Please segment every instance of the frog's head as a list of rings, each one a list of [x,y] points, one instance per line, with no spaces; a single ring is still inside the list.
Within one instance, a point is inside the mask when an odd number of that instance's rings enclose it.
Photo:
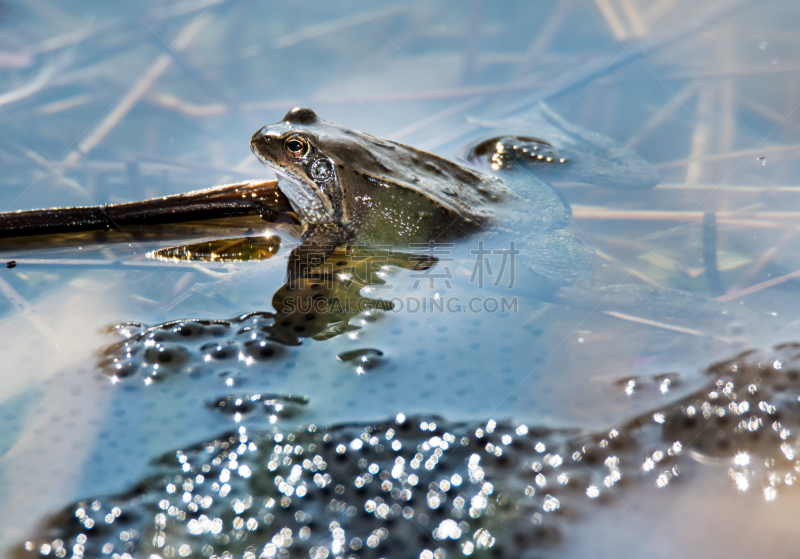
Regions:
[[[325,121],[308,108],[294,108],[279,122],[262,128],[251,138],[251,149],[261,162],[276,172],[280,189],[288,198],[304,225],[335,224],[370,237],[378,228],[387,238],[425,236],[438,224],[453,229],[447,223],[458,220],[471,227],[480,220],[479,212],[492,187],[485,177],[432,154]]]
[[[329,134],[325,132],[332,124],[319,119],[310,108],[294,108],[278,123],[265,126],[253,135],[250,148],[263,164],[275,171],[278,176],[280,188],[289,199],[296,212],[305,223],[342,222],[344,216],[342,194],[336,163],[323,149],[323,145]]]

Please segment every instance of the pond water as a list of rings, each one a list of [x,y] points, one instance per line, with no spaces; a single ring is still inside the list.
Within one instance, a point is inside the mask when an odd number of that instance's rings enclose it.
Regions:
[[[427,249],[372,247],[337,252],[327,260],[333,280],[300,282],[300,292],[359,305],[356,312],[299,308],[285,284],[287,254],[298,243],[298,228],[250,218],[3,242],[0,290],[0,547],[11,556],[206,557],[448,557],[461,556],[602,557],[793,556],[800,544],[795,522],[800,446],[798,276],[800,105],[800,8],[790,1],[620,0],[521,2],[318,2],[266,3],[253,1],[107,2],[4,2],[0,15],[1,211],[127,202],[245,180],[274,178],[248,150],[251,134],[296,106],[310,106],[324,119],[464,162],[467,147],[492,135],[480,122],[514,122],[543,102],[567,121],[631,147],[660,172],[660,184],[649,190],[606,189],[563,177],[554,184],[573,209],[571,232],[595,250],[595,282],[602,287],[630,283],[682,290],[728,303],[731,318],[695,317],[672,309],[559,305],[541,301],[525,263],[495,252],[477,261],[477,238]]]

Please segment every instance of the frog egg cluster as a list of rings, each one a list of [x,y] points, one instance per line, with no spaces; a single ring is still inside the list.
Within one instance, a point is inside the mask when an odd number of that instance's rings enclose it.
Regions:
[[[281,354],[284,347],[299,345],[303,338],[325,339],[356,330],[378,319],[380,315],[376,310],[392,310],[391,302],[362,296],[364,286],[384,284],[386,264],[409,268],[427,265],[413,255],[389,253],[385,250],[376,256],[353,254],[333,254],[333,260],[310,276],[283,286],[274,296],[273,303],[278,312],[253,312],[225,320],[208,320],[194,319],[168,322],[149,327],[136,323],[117,324],[113,329],[123,338],[103,351],[99,363],[101,370],[115,382],[131,377],[140,377],[147,384],[163,381],[178,373],[194,376],[213,370],[228,368],[246,370],[247,366],[270,359]],[[371,368],[382,361],[372,356],[365,360]],[[229,387],[234,384],[233,375],[229,375]]]
[[[800,461],[800,344],[782,344],[767,354],[746,352],[730,360],[713,365],[706,372],[712,379],[705,389],[653,414],[654,420],[662,425],[663,439],[678,440],[692,449],[696,456],[729,464],[729,477],[739,490],[763,490],[766,500],[774,500],[780,491],[796,484]]]
[[[252,434],[243,426],[227,436],[164,456],[159,462],[166,472],[148,479],[124,495],[84,500],[56,516],[41,536],[23,543],[24,549],[40,555],[54,553],[58,557],[267,557],[443,557],[491,550],[494,556],[518,558],[520,549],[550,547],[560,540],[562,516],[577,516],[576,499],[593,500],[621,479],[624,463],[609,454],[612,446],[604,439],[583,441],[589,455],[605,447],[608,457],[589,466],[582,463],[583,451],[565,443],[572,432],[533,431],[524,426],[489,422],[478,427],[447,423],[439,418],[406,418],[401,416],[381,425],[341,426],[326,431],[311,425],[297,431]]]
[[[231,395],[212,404],[224,414],[265,413],[270,419],[254,428],[242,425],[225,436],[165,455],[156,462],[156,473],[123,494],[86,499],[62,511],[18,550],[22,555],[68,557],[208,557],[212,558],[335,557],[413,557],[440,558],[462,555],[510,557],[538,556],[552,550],[585,520],[599,515],[622,494],[639,494],[647,484],[665,491],[682,479],[682,469],[703,467],[708,458],[727,465],[725,470],[734,491],[761,491],[768,502],[794,489],[800,469],[800,370],[800,345],[786,344],[767,354],[746,353],[707,369],[708,381],[702,388],[663,407],[636,416],[616,428],[596,433],[566,429],[555,430],[492,420],[480,424],[452,423],[436,416],[398,417],[381,424],[346,424],[325,429],[312,424],[296,429],[283,429],[284,410],[297,410],[304,400],[256,395]],[[662,374],[658,384],[678,378]]]
[[[169,322],[148,328],[138,324],[122,324],[115,327],[123,339],[105,350],[100,360],[101,370],[115,382],[134,376],[143,377],[145,384],[167,380],[172,374],[183,373],[195,376],[219,367],[245,367],[255,362],[269,359],[281,352],[281,346],[299,344],[296,338],[290,338],[284,328],[276,327],[276,314],[264,312],[254,312],[229,320],[190,320]]]
[[[280,395],[273,395],[257,393],[244,393],[229,395],[206,403],[208,408],[232,419],[237,423],[246,422],[248,426],[274,424],[279,420],[287,420],[300,416],[302,407],[307,403],[308,398]]]

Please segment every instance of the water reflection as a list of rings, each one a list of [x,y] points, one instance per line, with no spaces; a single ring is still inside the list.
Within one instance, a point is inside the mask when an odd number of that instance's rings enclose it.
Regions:
[[[247,237],[219,239],[179,246],[160,249],[147,253],[147,258],[159,260],[186,261],[217,262],[240,262],[269,259],[277,253],[280,247],[280,237],[272,235],[260,237]]]
[[[760,327],[748,345],[770,344],[776,337],[797,339],[797,299],[789,281],[797,276],[796,3],[663,1],[508,3],[488,10],[488,2],[367,6],[367,3],[180,2],[168,7],[145,3],[8,3],[1,16],[7,40],[0,58],[10,71],[3,73],[3,109],[9,121],[0,148],[3,210],[123,202],[254,177],[244,143],[257,126],[277,120],[292,105],[309,105],[354,127],[450,156],[468,139],[465,116],[487,116],[545,97],[563,116],[633,147],[660,169],[664,180],[653,192],[618,194],[569,184],[561,190],[573,207],[576,226],[598,251],[598,284],[622,284],[631,275],[662,286],[706,293],[704,212],[717,210],[718,267],[723,287],[730,287],[750,308],[781,314]],[[586,486],[586,497],[549,490],[556,477],[544,466],[513,498],[552,496],[527,517],[512,517],[499,530],[444,516],[408,531],[431,540],[400,542],[419,556],[435,556],[438,548],[463,542],[462,553],[481,552],[478,545],[546,555],[545,547],[523,539],[558,516],[553,556],[625,556],[646,548],[650,557],[791,555],[780,551],[798,547],[793,465],[779,445],[793,452],[796,396],[785,372],[792,360],[752,357],[768,369],[772,380],[749,382],[728,372],[710,378],[724,385],[696,391],[701,368],[717,356],[700,339],[685,341],[677,349],[641,342],[652,326],[583,325],[562,345],[562,335],[575,327],[564,318],[569,311],[552,309],[539,318],[395,315],[356,340],[339,335],[328,345],[327,366],[318,374],[328,381],[344,368],[372,358],[406,364],[393,375],[340,375],[348,380],[339,391],[314,378],[292,390],[308,390],[315,400],[303,407],[278,399],[277,377],[285,364],[303,369],[326,344],[312,342],[295,354],[292,347],[265,338],[262,385],[210,390],[174,381],[144,389],[139,372],[111,387],[90,365],[66,381],[90,351],[109,343],[91,335],[99,325],[130,318],[151,324],[182,316],[231,317],[249,309],[268,309],[279,278],[261,276],[256,290],[218,276],[206,290],[225,294],[224,303],[192,302],[170,311],[169,304],[184,286],[208,281],[212,267],[148,261],[149,267],[120,269],[111,265],[121,257],[108,250],[99,264],[30,262],[43,256],[26,251],[7,256],[20,262],[4,276],[2,499],[6,513],[0,543],[25,541],[18,528],[76,498],[63,520],[77,529],[31,535],[32,545],[51,556],[113,553],[148,539],[155,555],[201,554],[206,544],[217,554],[240,550],[240,557],[305,537],[320,551],[367,554],[387,532],[391,539],[401,528],[319,523],[323,515],[276,516],[269,531],[249,532],[256,504],[236,515],[245,495],[283,497],[273,478],[257,473],[274,446],[248,451],[237,461],[251,469],[250,483],[268,482],[241,494],[212,495],[228,517],[202,508],[191,514],[183,497],[212,481],[199,482],[203,461],[192,456],[185,441],[215,441],[224,422],[259,420],[246,445],[275,433],[261,421],[306,409],[317,425],[332,423],[321,402],[345,410],[329,428],[316,430],[340,439],[347,453],[312,452],[300,436],[305,458],[359,455],[351,447],[378,419],[415,404],[414,413],[434,412],[450,417],[466,409],[470,423],[489,416],[511,387],[517,390],[516,408],[496,408],[514,418],[527,405],[546,422],[617,425],[619,415],[647,419],[650,431],[669,423],[687,447],[641,435],[633,475],[621,462]],[[203,328],[210,362],[233,383],[234,374],[254,374],[235,330],[252,323],[184,321],[187,331]],[[138,509],[117,492],[134,470],[137,463],[177,448],[201,469],[190,476],[194,488],[183,488],[188,474],[174,451],[159,466],[167,477]],[[456,502],[469,509],[478,492],[462,471],[448,474],[442,460],[434,471],[443,479],[425,480],[416,491],[415,520],[426,509],[432,480],[448,498],[436,511]],[[598,503],[628,482],[659,477],[659,492],[644,492],[630,514],[611,526],[613,500],[592,516],[588,499]],[[138,344],[161,372],[185,371],[201,347],[187,344],[187,353]],[[417,415],[419,423],[437,423],[434,433],[413,429],[403,456],[408,465],[430,437],[461,433],[452,423]],[[633,383],[612,421],[614,402],[598,397],[596,377],[624,376]],[[365,485],[370,494],[351,502],[366,520],[394,505],[375,483]],[[370,465],[338,476],[310,506],[329,503]],[[486,465],[509,457],[474,447],[487,478],[496,477]],[[657,381],[648,372],[682,370],[681,383]],[[333,356],[364,350],[364,344],[386,355],[363,354],[341,365]],[[557,445],[508,429],[512,443]],[[664,463],[682,461],[679,478],[669,478]],[[670,505],[684,523],[661,522]],[[595,531],[570,528],[603,516]],[[575,361],[545,359],[558,347]],[[251,316],[255,332],[275,317]],[[522,528],[519,542],[502,531],[507,525]],[[345,317],[350,327],[371,319],[367,314]],[[686,365],[652,358],[655,353],[683,359]],[[398,379],[397,386],[377,385],[380,376]],[[694,446],[682,440],[707,427]],[[493,482],[492,505],[506,482]],[[70,251],[55,251],[43,258],[70,258]],[[181,530],[213,527],[201,537]],[[311,340],[291,331],[301,320],[287,328],[286,337]],[[159,500],[174,499],[169,510],[158,509]],[[661,409],[665,401],[680,401],[679,408]],[[533,372],[535,380],[520,387],[520,379]],[[641,407],[656,408],[652,416],[640,416]],[[235,339],[237,353],[219,341]],[[210,412],[202,404],[226,401]],[[476,426],[462,428],[472,442]],[[347,434],[341,422],[360,425]],[[265,399],[285,407],[259,407]],[[115,453],[135,467],[123,469]],[[286,484],[293,466],[280,470]]]
[[[280,355],[282,346],[299,345],[304,337],[323,340],[357,330],[380,317],[375,311],[392,311],[393,302],[361,294],[364,287],[386,285],[386,272],[393,268],[428,270],[436,264],[436,257],[399,252],[377,247],[344,246],[335,248],[320,265],[314,268],[304,277],[288,282],[278,289],[271,302],[276,312],[261,311],[251,312],[229,320],[188,319],[171,321],[150,327],[132,321],[112,327],[123,339],[102,351],[99,364],[103,372],[115,382],[133,376],[142,377],[146,384],[165,380],[175,374],[199,375],[214,371],[230,386],[254,362],[268,360]],[[272,257],[277,242],[270,237],[260,241],[246,239],[220,240],[185,247],[165,249],[157,252],[163,255],[181,255],[196,260],[204,250],[210,260],[231,258],[235,255]],[[356,355],[340,358],[346,362],[358,356],[357,372],[377,365],[381,350],[365,350]]]

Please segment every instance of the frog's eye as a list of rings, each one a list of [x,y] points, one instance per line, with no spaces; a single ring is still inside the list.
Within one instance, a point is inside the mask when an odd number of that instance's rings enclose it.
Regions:
[[[288,137],[285,142],[285,149],[290,158],[299,159],[308,154],[310,146],[306,138],[297,134],[295,134]]]

